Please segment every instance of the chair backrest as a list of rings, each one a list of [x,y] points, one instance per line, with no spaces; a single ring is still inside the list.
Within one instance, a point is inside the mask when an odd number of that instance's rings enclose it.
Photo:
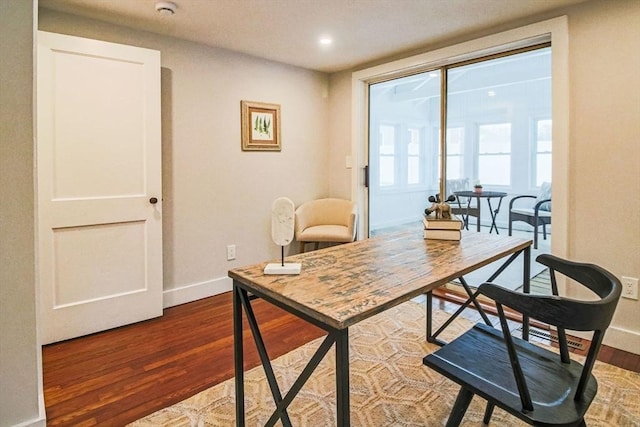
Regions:
[[[536,261],[549,267],[553,294],[558,296],[556,276],[556,272],[570,278],[595,293],[600,299],[596,301],[583,301],[558,297],[561,302],[562,312],[556,312],[538,313],[539,319],[556,326],[579,331],[603,331],[609,326],[622,291],[622,286],[618,278],[604,269],[594,264],[580,263],[562,259],[548,254],[538,255]]]
[[[311,226],[324,225],[342,225],[346,227],[352,226],[353,219],[352,214],[355,215],[355,203],[349,200],[333,198],[325,198],[321,199],[313,200],[304,203],[297,208],[295,214],[296,230],[300,230]]]
[[[586,388],[606,330],[610,324],[622,291],[622,285],[617,277],[597,265],[569,261],[549,254],[538,255],[536,260],[549,268],[553,296],[534,295],[517,293],[489,284],[480,285],[479,292],[494,299],[497,305],[506,339],[509,331],[505,330],[506,322],[501,305],[503,304],[516,310],[525,315],[557,327],[561,362],[569,363],[565,329],[580,331],[593,331],[593,335],[582,371],[576,387],[574,399],[580,400]],[[574,280],[594,292],[600,298],[597,300],[580,300],[558,296],[556,272]],[[514,372],[518,370],[514,365]]]
[[[446,188],[447,196],[454,193],[456,191],[463,191],[472,190],[469,186],[469,178],[462,178],[460,179],[452,179],[446,181]]]

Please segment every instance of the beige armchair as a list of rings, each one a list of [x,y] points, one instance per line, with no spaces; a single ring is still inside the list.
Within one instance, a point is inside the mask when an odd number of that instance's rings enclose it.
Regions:
[[[315,243],[314,249],[318,249],[319,242],[343,243],[354,242],[356,235],[357,212],[355,203],[347,200],[332,198],[324,198],[303,203],[295,210],[295,238],[300,244],[300,252],[304,252],[306,243]]]

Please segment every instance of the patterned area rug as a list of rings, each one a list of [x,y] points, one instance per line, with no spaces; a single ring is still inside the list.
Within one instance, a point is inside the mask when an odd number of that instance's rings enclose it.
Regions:
[[[408,302],[360,323],[350,329],[350,356],[351,422],[352,426],[432,426],[445,424],[458,391],[458,386],[423,365],[422,358],[437,347],[425,342],[425,306],[414,302]],[[598,394],[587,415],[586,423],[590,426],[640,426],[640,374],[597,362],[594,372],[599,382]],[[235,417],[234,396],[234,380],[230,379],[175,405],[159,411],[131,424],[137,426],[233,426]],[[294,400],[288,411],[293,426],[316,427],[335,425],[335,398],[334,351],[332,349]],[[275,407],[261,366],[248,371],[245,376],[246,410],[246,426],[263,426]],[[273,364],[283,394],[288,390],[319,345],[321,338],[276,359]],[[475,396],[462,424],[466,426],[481,426],[485,401]],[[524,424],[496,407],[491,425],[502,426],[519,426]],[[455,321],[440,337],[448,341],[471,326],[468,321],[461,319]],[[436,311],[433,325],[438,325],[446,319],[446,313]]]

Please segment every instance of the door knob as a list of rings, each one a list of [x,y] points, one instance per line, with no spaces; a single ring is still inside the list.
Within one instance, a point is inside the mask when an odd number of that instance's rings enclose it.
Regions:
[[[152,204],[156,204],[158,201],[159,200],[155,197],[151,197],[149,200],[150,203]]]

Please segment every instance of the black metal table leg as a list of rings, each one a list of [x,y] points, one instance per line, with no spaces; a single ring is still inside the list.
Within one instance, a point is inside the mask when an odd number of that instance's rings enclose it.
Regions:
[[[337,425],[339,427],[350,427],[350,392],[349,369],[348,328],[337,332],[336,347],[336,371]]]
[[[337,341],[336,332],[330,332],[329,334],[321,344],[301,373],[282,400],[278,403],[275,411],[265,425],[269,427],[274,425],[291,402],[309,378],[315,369],[319,364],[330,349],[333,344]]]
[[[243,348],[242,312],[240,296],[241,289],[237,287],[234,280],[233,291],[233,313],[234,335],[234,359],[235,381],[236,420],[236,427],[244,427],[245,423],[244,381]]]
[[[267,352],[264,343],[261,333],[258,327],[250,301],[246,291],[240,289],[239,297],[246,314],[254,339],[265,373],[274,401],[277,407],[283,399]],[[277,412],[284,427],[291,427],[291,422],[285,407],[279,408]]]
[[[433,325],[432,316],[433,312],[432,307],[432,292],[426,293],[426,341],[442,346],[447,343],[437,338],[439,334],[455,320],[469,305],[473,304],[487,325],[492,326],[492,323],[477,300],[478,292],[472,292],[471,288],[463,277],[459,277],[461,283],[468,297],[466,301],[434,332],[432,332]],[[528,293],[530,288],[530,265],[531,247],[527,246],[526,248],[511,255],[485,282],[492,282],[521,254],[523,254],[523,288],[524,292]],[[523,337],[528,337],[529,329],[529,325],[528,318],[523,318]]]
[[[335,329],[326,325],[321,325],[301,313],[295,313],[302,318],[309,321],[326,330],[328,334],[284,397],[282,395],[258,325],[251,304],[251,300],[259,296],[252,294],[251,298],[245,288],[233,281],[234,356],[236,407],[236,426],[245,426],[243,347],[242,313],[243,309],[254,339],[276,407],[265,426],[273,426],[280,420],[283,426],[288,427],[292,425],[286,409],[334,344],[336,348],[336,385],[337,407],[337,425],[341,427],[350,427],[349,372],[348,329]]]
[[[527,246],[524,250],[523,255],[524,268],[523,269],[523,292],[529,294],[530,292],[530,282],[531,250],[531,246]],[[522,322],[522,336],[524,340],[528,341],[529,335],[529,317],[523,315]]]

